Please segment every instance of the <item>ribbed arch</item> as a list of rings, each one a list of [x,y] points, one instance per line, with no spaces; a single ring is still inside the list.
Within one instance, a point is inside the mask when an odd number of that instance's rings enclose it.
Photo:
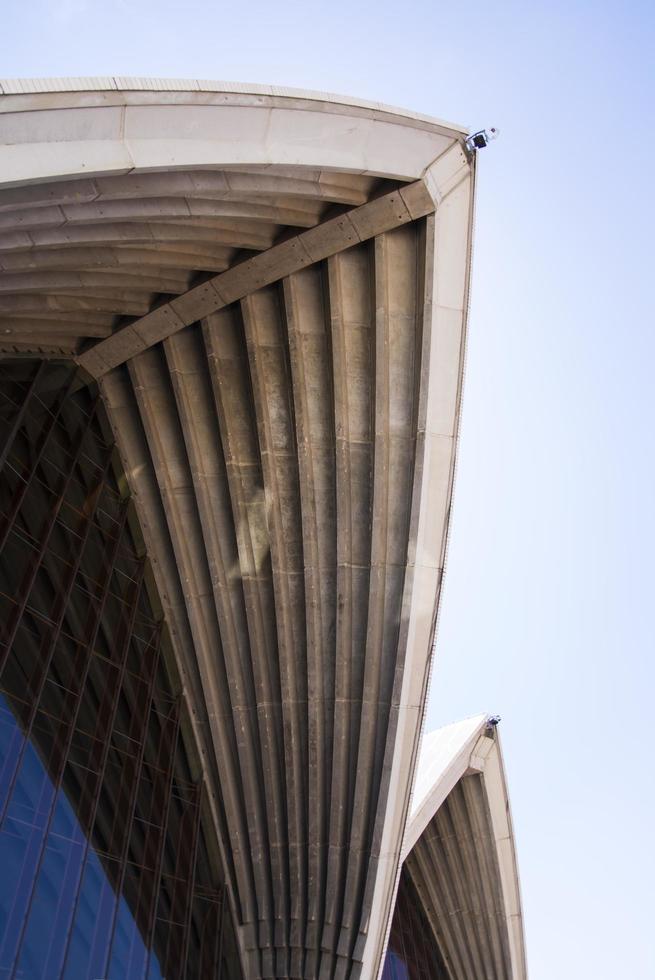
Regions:
[[[473,773],[461,779],[437,812],[406,860],[404,874],[410,875],[432,928],[441,954],[452,980],[479,978],[486,980],[509,980],[514,975],[510,952],[505,909],[498,863],[498,853],[482,776]]]
[[[0,352],[70,355],[99,384],[131,487],[184,685],[188,691],[246,976],[251,977],[374,978],[391,906],[423,709],[444,553],[457,430],[469,260],[473,168],[459,129],[383,107],[316,96],[169,85],[125,90],[114,78],[94,94],[10,89],[0,100]]]
[[[259,291],[188,328],[109,375],[128,376],[146,435],[149,462],[159,487],[203,679],[210,722],[219,751],[231,757],[219,763],[250,976],[351,977],[369,916],[367,881],[375,870],[379,845],[376,833],[388,789],[383,764],[395,734],[394,694],[402,661],[399,645],[415,463],[423,311],[421,263],[425,262],[425,232],[419,224],[389,233]]]

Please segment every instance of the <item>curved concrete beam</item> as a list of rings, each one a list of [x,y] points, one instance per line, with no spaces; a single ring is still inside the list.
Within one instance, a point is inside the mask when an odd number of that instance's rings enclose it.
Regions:
[[[0,138],[0,180],[6,185],[76,176],[219,166],[230,167],[244,164],[305,166],[413,180],[453,142],[466,134],[461,127],[383,105],[319,93],[255,86],[170,80],[155,82],[135,79],[63,80],[0,80],[1,103]]]

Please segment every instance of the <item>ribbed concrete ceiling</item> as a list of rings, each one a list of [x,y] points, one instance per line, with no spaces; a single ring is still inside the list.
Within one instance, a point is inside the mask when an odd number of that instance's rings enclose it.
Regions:
[[[416,777],[412,807],[403,845],[404,862],[402,875],[409,876],[435,940],[449,980],[525,980],[527,975],[519,884],[511,816],[498,731],[483,715],[434,731],[424,737]]]
[[[393,896],[427,681],[444,557],[458,421],[468,284],[472,204],[472,162],[462,150],[460,131],[384,108],[247,92],[118,91],[115,85],[43,94],[1,84],[14,93],[0,98],[0,352],[70,353],[100,386],[131,487],[189,700],[197,705],[196,733],[202,754],[216,761],[205,769],[247,977],[376,977]]]
[[[143,316],[161,299],[177,296],[210,273],[221,272],[250,255],[267,249],[294,230],[315,227],[326,215],[365,203],[383,181],[360,175],[269,168],[265,171],[187,171],[68,180],[0,190],[0,343],[4,349],[77,352],[87,339],[109,336],[125,317]]]
[[[416,887],[436,936],[439,948],[452,980],[514,980],[495,841],[481,775],[470,775],[461,780],[438,811],[409,856],[405,866]]]

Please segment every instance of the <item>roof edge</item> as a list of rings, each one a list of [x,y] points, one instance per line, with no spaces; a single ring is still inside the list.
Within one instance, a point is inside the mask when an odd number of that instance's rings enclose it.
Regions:
[[[464,135],[468,134],[468,127],[402,108],[346,95],[291,87],[215,80],[191,79],[153,78],[131,76],[99,76],[92,77],[6,78],[0,78],[0,96],[11,96],[102,91],[123,92],[189,92],[285,98],[366,109],[424,123]]]
[[[405,861],[408,855],[448,795],[468,770],[478,742],[485,732],[489,715],[482,713],[434,730],[423,735],[412,791],[412,798],[401,851],[401,862]],[[428,755],[440,742],[449,754],[442,759],[442,765],[437,768],[429,785],[420,786],[422,771],[428,762]]]

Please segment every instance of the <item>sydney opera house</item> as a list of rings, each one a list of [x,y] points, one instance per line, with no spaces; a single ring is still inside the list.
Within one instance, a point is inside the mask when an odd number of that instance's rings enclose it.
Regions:
[[[101,78],[0,81],[0,980],[200,980],[274,978],[401,980],[526,980],[526,965],[514,842],[497,727],[483,715],[428,734],[422,733],[451,504],[468,304],[476,151],[463,128],[382,105],[315,93],[197,81]]]

